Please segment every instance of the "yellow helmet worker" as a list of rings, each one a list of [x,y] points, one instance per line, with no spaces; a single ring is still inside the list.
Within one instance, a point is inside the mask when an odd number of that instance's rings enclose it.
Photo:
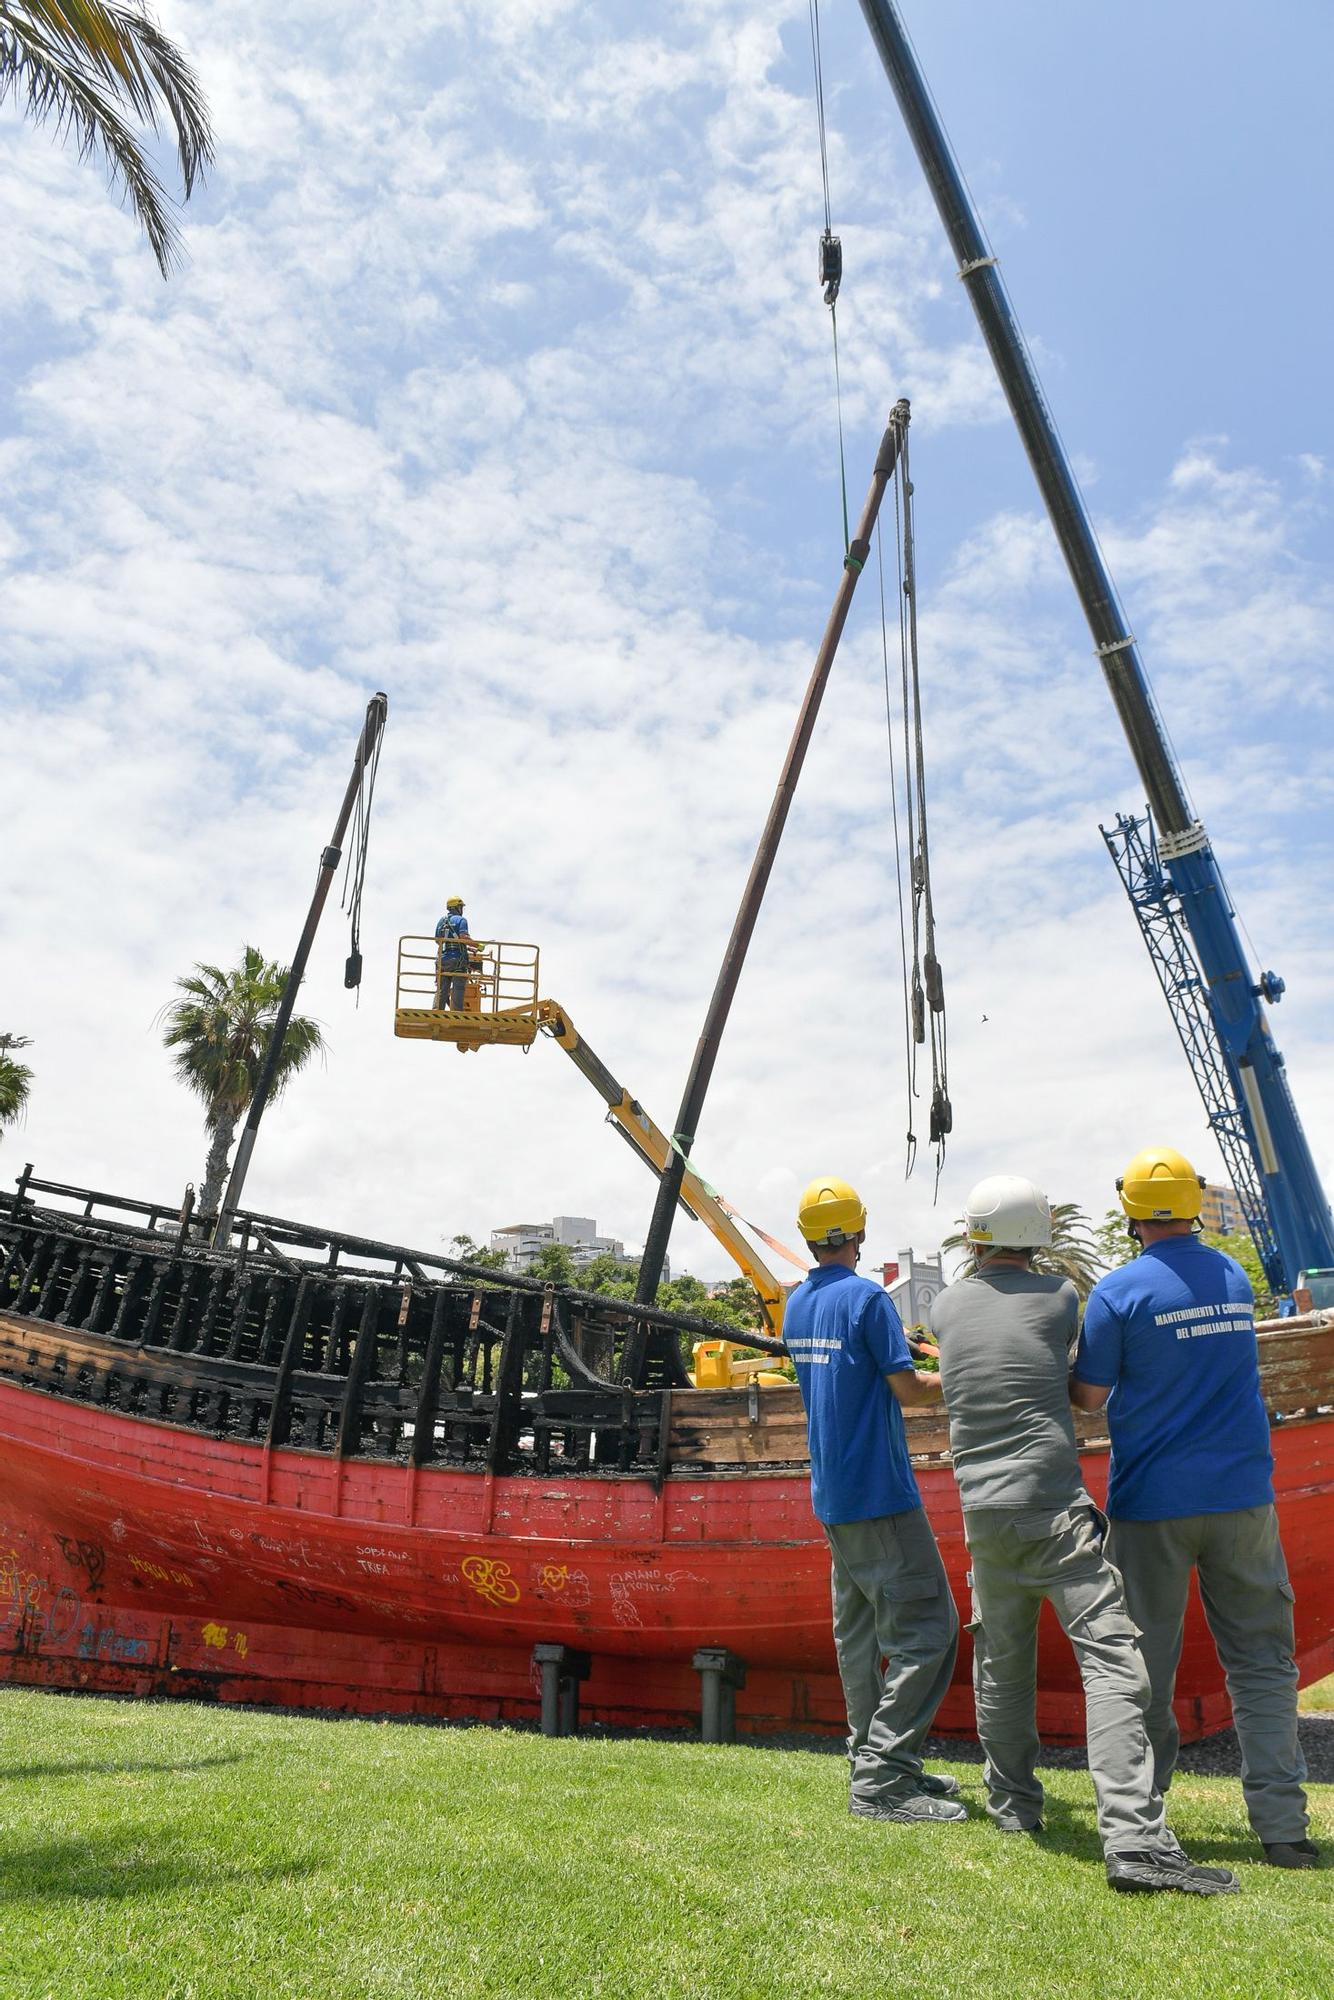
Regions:
[[[465,900],[456,894],[446,899],[446,915],[439,920],[435,931],[438,953],[437,990],[437,1007],[443,1010],[462,1010],[466,1004],[466,979],[472,960],[468,922],[463,913]]]
[[[960,1627],[943,1564],[915,1482],[901,1407],[939,1401],[939,1377],[917,1373],[899,1316],[883,1286],[855,1272],[868,1216],[858,1192],[843,1179],[827,1175],[809,1183],[799,1199],[798,1225],[816,1266],[788,1297],[783,1330],[806,1412],[813,1509],[831,1549],[834,1640],[848,1717],[852,1813],[872,1819],[918,1825],[958,1823],[967,1817],[953,1776],[925,1772],[920,1750],[951,1679]]]
[[[798,1228],[804,1240],[813,1248],[835,1249],[859,1239],[865,1232],[867,1212],[855,1189],[843,1179],[827,1177],[810,1182],[801,1196],[798,1209]]]
[[[1159,1146],[1144,1149],[1133,1158],[1115,1184],[1123,1210],[1129,1219],[1141,1221],[1169,1221],[1194,1220],[1200,1215],[1205,1181],[1181,1153],[1169,1147]]]

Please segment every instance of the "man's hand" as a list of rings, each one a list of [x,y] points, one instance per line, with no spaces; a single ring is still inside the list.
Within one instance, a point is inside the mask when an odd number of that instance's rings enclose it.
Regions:
[[[884,1376],[897,1400],[902,1407],[921,1407],[942,1400],[943,1391],[940,1376],[933,1372],[913,1370],[897,1370]]]

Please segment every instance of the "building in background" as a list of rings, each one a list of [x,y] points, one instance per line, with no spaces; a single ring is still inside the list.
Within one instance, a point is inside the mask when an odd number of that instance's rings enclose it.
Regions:
[[[1247,1233],[1248,1226],[1238,1197],[1230,1185],[1208,1185],[1202,1193],[1201,1220],[1204,1229],[1219,1234]]]
[[[905,1327],[926,1326],[931,1301],[945,1288],[940,1252],[933,1257],[917,1259],[911,1249],[899,1251],[897,1264],[882,1265],[882,1275],[891,1300]]]
[[[557,1243],[568,1250],[577,1269],[603,1256],[626,1260],[625,1244],[620,1240],[597,1234],[595,1219],[581,1216],[556,1216],[548,1223],[521,1223],[491,1230],[490,1248],[503,1254],[505,1273],[520,1274],[528,1270],[543,1249]],[[670,1267],[664,1266],[664,1279],[670,1278]]]

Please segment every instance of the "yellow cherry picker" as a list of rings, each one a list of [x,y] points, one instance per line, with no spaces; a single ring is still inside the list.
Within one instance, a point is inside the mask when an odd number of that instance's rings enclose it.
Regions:
[[[673,1158],[673,1143],[585,1041],[560,1003],[539,997],[539,947],[497,940],[471,940],[461,1007],[443,1008],[438,940],[424,936],[404,936],[399,944],[394,1032],[399,1037],[451,1044],[464,1054],[490,1045],[529,1049],[541,1033],[555,1041],[604,1100],[608,1121],[660,1178]],[[762,1317],[769,1350],[781,1339],[785,1288],[751,1244],[731,1206],[690,1166],[684,1162],[679,1199],[686,1212],[705,1224],[755,1290]],[[786,1382],[788,1378],[773,1371],[773,1351],[741,1359],[738,1351],[751,1343],[722,1339],[699,1343],[694,1350],[694,1381],[698,1387],[729,1387],[756,1379],[762,1387]],[[805,1271],[806,1262],[775,1239],[755,1230],[775,1253]]]

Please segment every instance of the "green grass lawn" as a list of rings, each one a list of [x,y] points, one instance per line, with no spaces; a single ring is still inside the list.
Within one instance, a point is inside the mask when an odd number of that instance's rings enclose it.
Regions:
[[[530,1733],[329,1722],[170,1704],[128,1704],[6,1690],[0,1694],[0,1995],[71,2000],[317,1999],[392,1996],[690,1996],[692,2000],[760,2000],[760,1996],[1062,1996],[1196,1996],[1309,2000],[1332,1989],[1329,1877],[1259,1867],[1234,1781],[1184,1778],[1172,1789],[1173,1826],[1197,1857],[1240,1865],[1244,1894],[1220,1899],[1114,1897],[1104,1886],[1085,1773],[1049,1772],[1049,1833],[1042,1846],[999,1836],[981,1814],[978,1766],[955,1766],[977,1815],[966,1827],[911,1831],[850,1819],[842,1760],[829,1754],[639,1741],[546,1741]],[[1334,1834],[1334,1787],[1316,1794],[1317,1835]]]
[[[1334,1709],[1334,1674],[1319,1682],[1314,1683],[1302,1690],[1299,1696],[1299,1707],[1303,1712],[1314,1713],[1328,1712]]]

